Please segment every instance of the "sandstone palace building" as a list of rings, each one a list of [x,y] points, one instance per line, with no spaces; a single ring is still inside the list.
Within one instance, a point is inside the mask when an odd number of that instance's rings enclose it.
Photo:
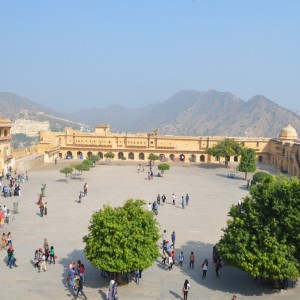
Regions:
[[[6,172],[7,167],[11,161],[13,157],[11,146],[11,132],[10,134],[11,127],[11,123],[10,119],[8,119],[0,118],[0,175],[3,169]]]
[[[65,132],[57,132],[45,131],[40,133],[40,147],[45,155],[44,159],[46,163],[52,161],[57,157],[66,158],[85,158],[92,154],[98,155],[103,159],[105,153],[112,152],[115,154],[115,160],[125,159],[140,162],[147,161],[148,155],[152,153],[158,155],[162,161],[175,162],[179,161],[186,162],[206,163],[207,162],[213,163],[222,162],[206,153],[206,149],[215,145],[227,137],[221,136],[188,136],[162,135],[156,130],[152,133],[112,133],[108,124],[97,125],[94,132],[84,132],[68,128]],[[300,177],[300,144],[296,130],[290,125],[282,129],[278,138],[236,137],[232,137],[235,141],[244,143],[245,147],[251,148],[255,150],[258,163],[262,163],[269,164],[286,171],[290,174],[295,176]],[[229,160],[238,162],[240,157],[231,157]]]

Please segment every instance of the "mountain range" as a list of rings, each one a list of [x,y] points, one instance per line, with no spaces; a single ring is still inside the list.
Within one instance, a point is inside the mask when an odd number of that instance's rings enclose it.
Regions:
[[[111,123],[111,130],[115,132],[151,132],[157,128],[161,134],[192,135],[247,136],[268,137],[277,137],[282,127],[291,124],[300,135],[300,119],[298,115],[278,105],[260,94],[245,101],[230,93],[211,90],[206,91],[186,90],[180,92],[163,102],[158,102],[142,107],[131,109],[118,105],[112,105],[105,108],[91,108],[72,113],[59,112],[30,100],[11,93],[0,93],[0,110],[3,117],[8,117],[15,119],[21,111],[29,111],[31,118],[34,114],[39,115],[41,111],[48,115],[93,126],[100,123]]]

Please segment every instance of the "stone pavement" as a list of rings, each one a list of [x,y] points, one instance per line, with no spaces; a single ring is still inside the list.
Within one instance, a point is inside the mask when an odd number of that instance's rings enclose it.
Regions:
[[[182,284],[186,278],[190,281],[191,287],[188,299],[231,299],[233,293],[237,294],[237,299],[299,299],[299,287],[274,294],[243,272],[229,267],[223,267],[220,271],[220,278],[216,278],[211,261],[212,247],[219,239],[226,222],[228,210],[232,204],[237,204],[238,199],[246,195],[245,181],[241,179],[243,175],[234,179],[226,178],[228,170],[221,168],[184,164],[171,165],[171,170],[166,172],[163,178],[154,177],[153,181],[146,180],[147,172],[137,173],[136,164],[120,163],[113,162],[111,166],[99,165],[83,174],[84,180],[66,178],[58,172],[62,167],[72,162],[63,160],[56,165],[46,165],[29,172],[29,182],[22,183],[22,193],[20,197],[6,198],[0,197],[0,204],[12,209],[13,201],[19,202],[19,213],[14,216],[15,220],[8,226],[0,230],[0,233],[11,231],[17,260],[18,268],[9,269],[4,262],[6,251],[0,251],[1,264],[0,269],[1,300],[28,299],[32,300],[55,299],[72,299],[71,295],[65,284],[66,270],[72,260],[81,259],[86,267],[86,280],[84,290],[89,299],[106,299],[105,295],[108,287],[108,280],[100,278],[100,272],[89,264],[84,257],[82,238],[86,233],[91,214],[106,204],[117,206],[130,198],[141,198],[153,203],[158,193],[167,195],[167,205],[159,207],[158,221],[161,225],[161,230],[166,229],[169,237],[174,229],[176,233],[177,258],[180,251],[184,251],[186,261],[181,269],[176,265],[172,272],[166,272],[159,261],[143,273],[139,285],[132,283],[119,289],[119,299],[124,300],[135,300],[148,299],[158,300],[181,299]],[[58,257],[57,264],[48,266],[48,272],[38,273],[32,264],[34,251],[43,245],[44,238],[48,238],[49,246],[53,245]],[[47,184],[45,201],[48,201],[48,215],[41,218],[36,203],[42,182]],[[82,188],[85,181],[89,184],[89,193],[81,204],[77,203],[79,192]],[[201,279],[200,265],[206,257],[210,261],[206,280]],[[192,250],[196,254],[195,270],[188,269],[188,256]],[[181,209],[180,200],[187,192],[190,196],[190,204],[185,210]],[[174,207],[170,204],[172,192],[177,196],[177,205]]]

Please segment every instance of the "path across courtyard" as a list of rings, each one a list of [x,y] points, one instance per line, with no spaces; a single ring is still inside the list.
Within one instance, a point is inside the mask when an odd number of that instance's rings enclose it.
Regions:
[[[109,166],[100,164],[83,174],[84,180],[67,178],[58,171],[69,162],[62,160],[56,165],[45,165],[29,172],[29,181],[22,184],[22,196],[8,198],[0,197],[0,205],[13,209],[13,202],[18,202],[19,212],[9,226],[5,226],[0,233],[11,231],[17,260],[18,268],[9,269],[5,264],[6,251],[0,251],[1,262],[0,267],[1,300],[28,299],[32,300],[55,299],[73,299],[65,284],[68,266],[71,261],[81,259],[86,266],[86,279],[84,290],[89,299],[105,299],[109,281],[100,277],[100,271],[96,269],[84,258],[82,237],[86,234],[91,214],[106,205],[119,206],[128,198],[139,198],[153,203],[158,193],[167,195],[167,203],[159,208],[158,220],[161,225],[161,231],[166,229],[169,239],[173,229],[176,233],[176,259],[181,250],[185,255],[185,261],[182,268],[175,266],[172,272],[165,271],[159,260],[150,268],[144,271],[139,286],[133,282],[119,288],[119,300],[158,300],[181,299],[182,286],[185,279],[189,279],[191,286],[188,300],[208,299],[215,300],[231,299],[232,295],[236,294],[238,299],[299,299],[299,287],[275,294],[246,274],[232,267],[223,267],[220,271],[220,279],[216,277],[211,261],[212,248],[222,233],[221,229],[226,225],[227,214],[232,204],[237,204],[238,200],[248,193],[242,175],[232,179],[227,177],[228,170],[221,168],[210,168],[205,165],[172,165],[163,178],[154,177],[152,181],[146,180],[147,171],[138,173],[136,165],[113,163]],[[47,272],[38,273],[32,263],[35,250],[43,246],[44,237],[48,239],[49,246],[53,245],[58,257],[57,264],[49,266]],[[48,202],[48,216],[39,217],[39,210],[36,204],[42,183],[47,183],[45,202]],[[202,280],[200,266],[205,257],[210,261],[207,278]],[[88,196],[83,199],[82,203],[78,203],[78,194],[85,182],[89,184]],[[185,210],[180,208],[181,195],[190,194],[190,204]],[[191,250],[196,254],[195,269],[188,269],[188,257]],[[175,207],[170,204],[172,192],[176,195],[177,202]],[[156,167],[153,174],[157,174]]]

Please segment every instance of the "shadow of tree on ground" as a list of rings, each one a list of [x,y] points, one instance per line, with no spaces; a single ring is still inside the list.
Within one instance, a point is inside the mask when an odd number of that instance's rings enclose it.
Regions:
[[[186,274],[187,278],[189,277],[199,284],[204,286],[209,289],[214,290],[218,290],[227,293],[244,295],[245,296],[258,296],[264,294],[271,294],[272,292],[270,288],[268,288],[265,281],[255,281],[253,277],[238,269],[228,266],[223,266],[219,272],[220,276],[217,278],[215,271],[215,267],[212,261],[213,244],[206,244],[201,242],[189,241],[176,251],[177,260],[180,252],[183,251],[185,259],[183,267],[179,267],[176,261],[176,265],[180,270],[181,272]],[[209,260],[209,265],[207,273],[207,276],[203,281],[202,276],[202,271],[201,266],[205,258]],[[189,256],[192,250],[196,256],[195,261],[195,265],[194,269],[189,269]]]
[[[86,259],[84,254],[82,250],[75,250],[66,257],[60,258],[58,262],[64,267],[64,271],[61,276],[61,281],[65,288],[68,297],[73,297],[74,293],[70,287],[69,287],[66,279],[69,273],[69,266],[74,260],[77,265],[77,260],[81,260],[85,267],[85,277],[83,285],[83,289],[86,294],[85,287],[96,289],[98,289],[98,291],[103,300],[106,299],[106,293],[101,289],[108,289],[110,279],[101,277],[101,270],[98,269],[91,265],[91,263]],[[90,297],[87,295],[88,299]]]

